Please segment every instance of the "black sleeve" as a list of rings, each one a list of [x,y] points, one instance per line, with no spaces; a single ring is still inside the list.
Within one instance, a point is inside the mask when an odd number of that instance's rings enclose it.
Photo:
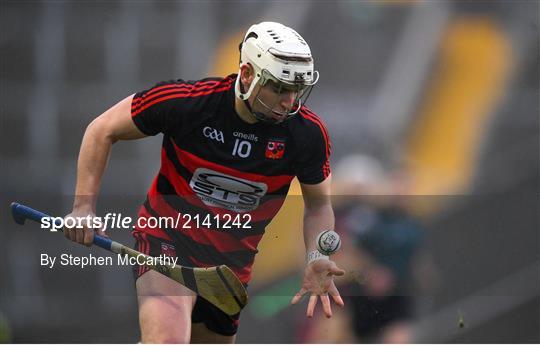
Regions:
[[[300,151],[298,161],[296,165],[296,172],[299,182],[307,184],[317,184],[325,180],[330,174],[330,166],[329,161],[331,153],[331,141],[327,129],[320,119],[316,118],[310,124],[303,140],[302,148]]]
[[[201,112],[203,105],[204,99],[200,97],[193,97],[208,90],[214,86],[213,81],[208,80],[198,81],[186,81],[179,79],[172,81],[162,82],[149,89],[137,93],[133,96],[131,111],[132,118],[136,126],[146,135],[155,135],[161,132],[162,133],[168,134],[183,126],[189,118],[193,119],[196,114]]]

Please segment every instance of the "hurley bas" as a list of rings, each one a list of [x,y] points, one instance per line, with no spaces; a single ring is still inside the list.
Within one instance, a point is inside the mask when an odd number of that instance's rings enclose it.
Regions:
[[[40,257],[40,265],[51,269],[58,263],[62,266],[75,266],[80,268],[84,268],[90,266],[113,266],[113,257],[108,257],[96,256],[92,254],[84,256],[75,256],[71,254],[61,254],[59,257],[55,256],[51,256],[43,252]],[[116,264],[119,266],[132,265],[147,265],[151,266],[160,265],[169,265],[175,268],[179,259],[175,257],[170,257],[163,254],[157,257],[150,257],[142,255],[138,255],[134,257],[130,257],[126,255],[117,254]]]

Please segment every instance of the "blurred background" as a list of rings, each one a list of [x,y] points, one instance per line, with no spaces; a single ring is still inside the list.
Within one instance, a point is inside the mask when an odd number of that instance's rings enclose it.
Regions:
[[[285,206],[268,229],[257,259],[250,288],[251,302],[242,315],[238,343],[367,342],[402,341],[440,343],[540,342],[539,131],[539,1],[225,1],[133,1],[0,1],[0,207],[0,342],[109,343],[137,342],[139,337],[136,300],[131,272],[127,267],[46,270],[38,265],[40,253],[86,255],[90,250],[67,242],[60,236],[39,229],[39,225],[15,226],[8,213],[9,202],[18,201],[57,215],[67,215],[72,203],[79,146],[87,123],[121,99],[159,81],[177,78],[192,79],[236,73],[238,60],[238,44],[249,25],[266,20],[280,22],[297,30],[310,45],[321,79],[307,103],[326,123],[333,140],[332,159],[337,231],[342,235],[344,246],[334,259],[348,271],[338,283],[348,305],[330,320],[304,318],[306,305],[291,307],[287,303],[300,284],[304,255],[301,230],[302,203],[298,184],[293,185]],[[103,184],[98,213],[117,212],[134,217],[159,166],[160,136],[115,145]],[[116,239],[130,245],[134,242],[127,231],[111,234]],[[94,255],[109,255],[95,247],[91,249]]]

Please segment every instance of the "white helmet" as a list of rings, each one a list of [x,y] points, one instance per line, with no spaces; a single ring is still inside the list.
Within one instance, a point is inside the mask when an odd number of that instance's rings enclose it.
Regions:
[[[266,104],[259,99],[259,94],[256,98],[264,107],[288,118],[298,112],[310,93],[312,86],[318,82],[319,74],[314,68],[313,60],[309,46],[301,36],[294,30],[281,24],[273,22],[263,22],[250,27],[240,45],[240,67],[248,63],[254,68],[254,78],[248,90],[244,90],[239,76],[236,81],[235,90],[236,96],[245,102],[251,112],[251,107],[247,101],[257,84],[263,86],[269,81],[276,83],[282,88],[295,91],[295,97],[292,109],[284,113],[273,110],[273,107]],[[263,114],[252,111],[253,115],[260,120],[267,122],[273,121]]]

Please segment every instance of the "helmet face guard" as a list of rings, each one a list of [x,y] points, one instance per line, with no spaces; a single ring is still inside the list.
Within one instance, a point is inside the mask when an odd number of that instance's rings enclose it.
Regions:
[[[305,104],[311,93],[313,87],[318,80],[319,74],[315,71],[315,78],[310,82],[306,83],[301,76],[296,77],[297,82],[292,82],[275,78],[268,70],[263,70],[258,81],[260,88],[255,96],[252,108],[257,104],[266,111],[262,112],[252,110],[252,113],[258,120],[269,123],[278,123],[286,120],[298,113],[301,107]],[[291,97],[293,100],[290,108],[283,110],[281,104],[283,97]],[[262,97],[261,92],[263,88],[267,88],[266,96]],[[269,114],[276,114],[278,118],[267,115]]]
[[[248,64],[254,69],[254,77],[249,88],[246,92],[238,77],[236,81],[235,93],[238,98],[244,101],[249,111],[260,121],[270,123],[279,123],[297,114],[306,101],[319,78],[319,73],[313,69],[313,59],[308,45],[296,31],[281,24],[270,22],[265,22],[251,26],[240,46],[240,67]],[[284,97],[292,97],[292,104],[285,110],[282,104]],[[247,102],[258,84],[260,86],[251,104]]]

